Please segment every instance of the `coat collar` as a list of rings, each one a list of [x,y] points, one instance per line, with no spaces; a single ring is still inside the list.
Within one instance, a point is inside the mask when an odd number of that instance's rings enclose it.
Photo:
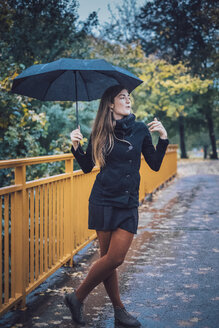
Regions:
[[[126,116],[119,120],[116,120],[115,131],[116,134],[125,135],[131,134],[130,133],[134,124],[136,116],[132,113],[130,113],[130,114]]]

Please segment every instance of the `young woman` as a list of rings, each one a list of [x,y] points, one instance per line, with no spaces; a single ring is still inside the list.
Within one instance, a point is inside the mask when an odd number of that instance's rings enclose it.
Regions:
[[[139,190],[140,177],[139,173],[141,152],[152,170],[159,171],[168,144],[167,133],[161,122],[156,119],[148,124],[149,128],[142,122],[135,122],[135,116],[131,111],[131,102],[128,90],[119,84],[106,89],[102,97],[85,154],[79,142],[83,137],[79,128],[72,131],[71,135],[72,145],[71,150],[84,173],[90,172],[97,162],[100,167],[100,171],[97,175],[89,199],[89,211],[88,228],[96,230],[100,248],[100,258],[94,263],[85,279],[74,293],[65,295],[64,301],[71,311],[73,320],[85,326],[83,311],[83,302],[88,295],[98,284],[103,283],[114,308],[115,322],[130,327],[139,327],[141,323],[127,312],[120,298],[118,283],[117,269],[123,262],[134,236],[137,232],[138,220]],[[156,150],[153,145],[150,132],[158,131],[160,135]]]

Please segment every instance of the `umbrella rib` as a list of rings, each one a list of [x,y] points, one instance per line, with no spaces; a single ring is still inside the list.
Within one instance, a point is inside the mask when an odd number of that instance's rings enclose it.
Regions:
[[[88,91],[86,82],[83,77],[80,71],[78,71],[78,72],[82,79],[84,83],[87,95],[88,99],[89,102],[90,100],[90,99]]]
[[[62,71],[49,85],[44,94],[42,99],[44,99],[49,89],[52,85],[60,76],[66,72],[67,71]]]

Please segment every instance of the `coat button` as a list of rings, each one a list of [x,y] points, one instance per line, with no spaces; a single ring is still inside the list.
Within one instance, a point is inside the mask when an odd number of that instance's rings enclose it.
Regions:
[[[125,176],[128,178],[131,176],[128,174]]]
[[[130,192],[127,190],[124,192],[127,194]]]
[[[129,163],[132,163],[132,160],[130,158]]]

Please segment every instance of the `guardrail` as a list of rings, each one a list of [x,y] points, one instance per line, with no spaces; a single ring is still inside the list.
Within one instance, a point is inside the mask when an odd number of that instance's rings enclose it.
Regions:
[[[73,154],[64,154],[62,155],[48,156],[0,161],[0,169],[15,168],[15,184],[0,189],[0,217],[2,218],[0,226],[0,313],[1,316],[12,307],[18,304],[21,308],[25,308],[26,295],[32,291],[65,263],[73,264],[73,256],[82,248],[96,237],[96,232],[87,229],[88,207],[88,198],[97,173],[99,172],[99,168],[95,166],[91,173],[85,174],[80,170],[73,171]],[[177,145],[169,145],[159,172],[155,172],[150,169],[142,156],[140,172],[141,178],[139,200],[144,199],[145,195],[151,192],[175,175],[177,170]],[[31,181],[26,182],[26,167],[31,165],[54,162],[56,161],[65,161],[65,173]]]

